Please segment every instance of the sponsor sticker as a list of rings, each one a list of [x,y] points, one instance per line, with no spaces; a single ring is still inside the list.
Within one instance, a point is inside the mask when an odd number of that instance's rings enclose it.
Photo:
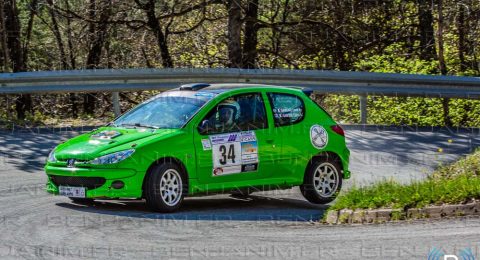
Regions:
[[[241,132],[216,135],[210,136],[213,164],[213,170],[212,172],[213,176],[218,176],[244,172],[256,171],[258,167],[258,145],[254,131],[248,131],[246,132]]]
[[[258,149],[257,142],[255,141],[250,141],[248,142],[242,142],[241,145],[242,151],[242,155],[247,154],[256,154],[258,153]]]
[[[241,142],[256,141],[256,137],[254,132],[253,131],[250,131],[246,132],[242,132],[240,136]]]
[[[111,130],[107,130],[91,135],[91,138],[102,139],[112,139],[116,137],[121,135],[121,133],[117,131]]]
[[[228,143],[229,142],[238,142],[239,140],[239,134],[237,133],[233,133],[229,134],[225,134],[210,136],[210,140],[212,144],[212,145]]]
[[[204,150],[211,150],[212,147],[209,139],[202,139],[201,141],[203,149]]]
[[[241,171],[243,172],[247,172],[256,171],[258,166],[258,163],[254,163],[250,164],[246,164],[242,165],[242,167]]]
[[[242,163],[251,163],[258,162],[258,155],[256,154],[242,154]]]
[[[328,142],[328,134],[327,132],[322,126],[318,125],[313,125],[310,130],[310,139],[313,146],[318,149],[322,149],[325,148]]]
[[[204,97],[211,98],[215,96],[213,93],[203,92],[198,92],[193,96],[200,97]]]
[[[303,116],[303,112],[301,108],[274,108],[273,110],[274,116],[276,119],[289,118],[299,118]]]

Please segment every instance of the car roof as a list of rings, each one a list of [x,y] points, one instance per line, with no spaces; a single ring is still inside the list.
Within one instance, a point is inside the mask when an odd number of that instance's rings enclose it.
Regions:
[[[282,86],[263,84],[236,83],[219,83],[217,84],[199,83],[190,84],[184,85],[178,88],[174,89],[176,91],[180,90],[181,91],[189,91],[208,92],[218,94],[229,91],[237,89],[253,88],[282,89],[300,90],[306,93],[311,91],[310,89],[302,87],[286,86]]]

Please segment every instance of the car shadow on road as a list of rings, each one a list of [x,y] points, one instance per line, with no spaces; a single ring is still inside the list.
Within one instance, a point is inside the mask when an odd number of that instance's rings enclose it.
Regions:
[[[246,198],[238,198],[225,195],[220,196],[187,198],[178,212],[170,213],[158,213],[152,212],[147,209],[144,201],[140,200],[99,200],[89,204],[63,203],[57,203],[56,206],[84,212],[109,215],[114,216],[135,218],[175,220],[194,221],[288,221],[303,222],[316,221],[320,220],[328,207],[328,205],[315,205],[301,199],[287,198],[275,198],[264,196],[258,196],[252,195]]]

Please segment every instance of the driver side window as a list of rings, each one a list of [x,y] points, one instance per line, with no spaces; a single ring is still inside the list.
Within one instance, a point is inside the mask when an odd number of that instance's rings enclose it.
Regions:
[[[224,133],[244,131],[260,129],[267,127],[267,122],[264,103],[260,93],[250,93],[233,96],[225,99],[212,109],[201,122],[198,128],[200,134],[205,135]]]

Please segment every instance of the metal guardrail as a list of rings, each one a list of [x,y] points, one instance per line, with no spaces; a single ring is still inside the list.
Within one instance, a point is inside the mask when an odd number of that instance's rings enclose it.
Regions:
[[[231,83],[253,83],[308,87],[318,91],[331,93],[405,96],[453,97],[470,98],[480,98],[480,78],[470,77],[419,75],[360,72],[327,71],[307,70],[283,70],[261,69],[254,70],[238,69],[119,69],[117,70],[85,70],[6,73],[0,74],[0,94],[37,93],[66,92],[97,92],[128,91],[152,89],[168,89],[186,83],[198,82]]]
[[[396,96],[412,96],[462,98],[476,99],[480,97],[480,78],[476,77],[442,76],[380,73],[306,70],[290,70],[258,69],[254,70],[240,69],[181,69],[137,69],[50,71],[14,73],[0,73],[0,94],[43,93],[100,92],[113,92],[114,107],[118,105],[118,92],[160,89],[170,89],[186,83],[200,82],[215,83],[248,83],[308,87],[318,92],[356,95],[360,95],[362,118],[362,122],[366,123],[366,95]]]

